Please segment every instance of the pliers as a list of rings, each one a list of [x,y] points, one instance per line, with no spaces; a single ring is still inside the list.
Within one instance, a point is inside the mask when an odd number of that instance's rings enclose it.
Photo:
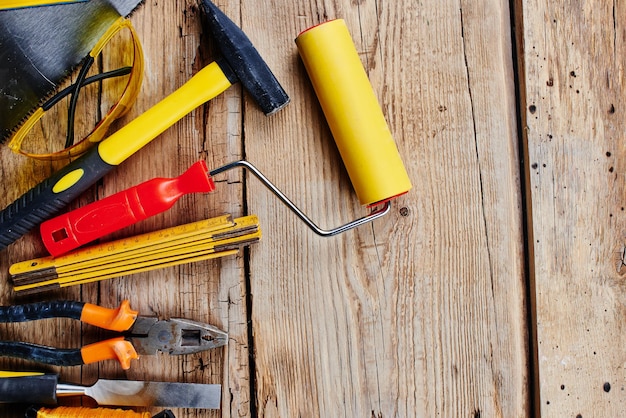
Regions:
[[[138,316],[138,312],[131,310],[129,302],[125,299],[118,308],[111,309],[77,301],[54,301],[8,306],[0,306],[0,323],[22,322],[49,318],[62,317],[74,319],[104,329],[120,332],[121,336],[84,346],[79,349],[58,349],[31,343],[8,341],[0,341],[0,355],[31,360],[41,363],[60,366],[83,365],[110,359],[118,360],[123,369],[130,369],[130,360],[139,358],[139,355],[155,355],[158,351],[173,355],[192,354],[226,345],[228,338],[227,333],[211,325],[185,319],[176,318],[161,320],[155,317]]]

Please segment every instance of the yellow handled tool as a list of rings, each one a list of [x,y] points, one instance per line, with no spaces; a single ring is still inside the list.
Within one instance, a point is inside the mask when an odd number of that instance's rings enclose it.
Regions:
[[[49,408],[44,407],[36,408],[30,408],[26,414],[26,418],[157,418],[174,417],[174,415],[166,415],[160,414],[154,417],[148,412],[137,412],[130,410],[103,408],[71,407],[61,406],[63,407]]]

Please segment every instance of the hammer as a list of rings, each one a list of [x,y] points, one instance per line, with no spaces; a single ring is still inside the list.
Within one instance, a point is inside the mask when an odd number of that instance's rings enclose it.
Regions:
[[[37,225],[53,216],[96,182],[195,108],[217,96],[238,81],[245,87],[266,115],[274,114],[289,102],[289,98],[266,64],[243,31],[209,0],[201,0],[209,28],[216,40],[222,56],[201,70],[182,86],[141,115],[95,146],[85,154],[37,185],[0,212],[0,249],[4,249]]]

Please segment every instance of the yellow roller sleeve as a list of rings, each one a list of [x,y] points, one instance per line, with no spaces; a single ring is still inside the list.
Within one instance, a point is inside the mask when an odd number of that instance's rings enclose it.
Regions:
[[[364,69],[344,20],[338,19],[314,27],[301,33],[296,39],[298,49],[357,195],[361,205],[372,205],[392,198],[405,193],[411,188],[411,183],[370,82]]]

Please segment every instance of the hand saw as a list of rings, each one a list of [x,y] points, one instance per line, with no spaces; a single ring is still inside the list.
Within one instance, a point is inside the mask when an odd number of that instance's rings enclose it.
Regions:
[[[128,16],[142,0],[91,0],[71,4],[55,5],[0,11],[0,142],[4,142],[29,114],[37,108],[86,56],[110,25],[121,16]]]
[[[45,6],[57,4],[63,4],[88,1],[90,0],[4,0],[0,5],[0,10],[4,10],[21,8],[30,7]]]

